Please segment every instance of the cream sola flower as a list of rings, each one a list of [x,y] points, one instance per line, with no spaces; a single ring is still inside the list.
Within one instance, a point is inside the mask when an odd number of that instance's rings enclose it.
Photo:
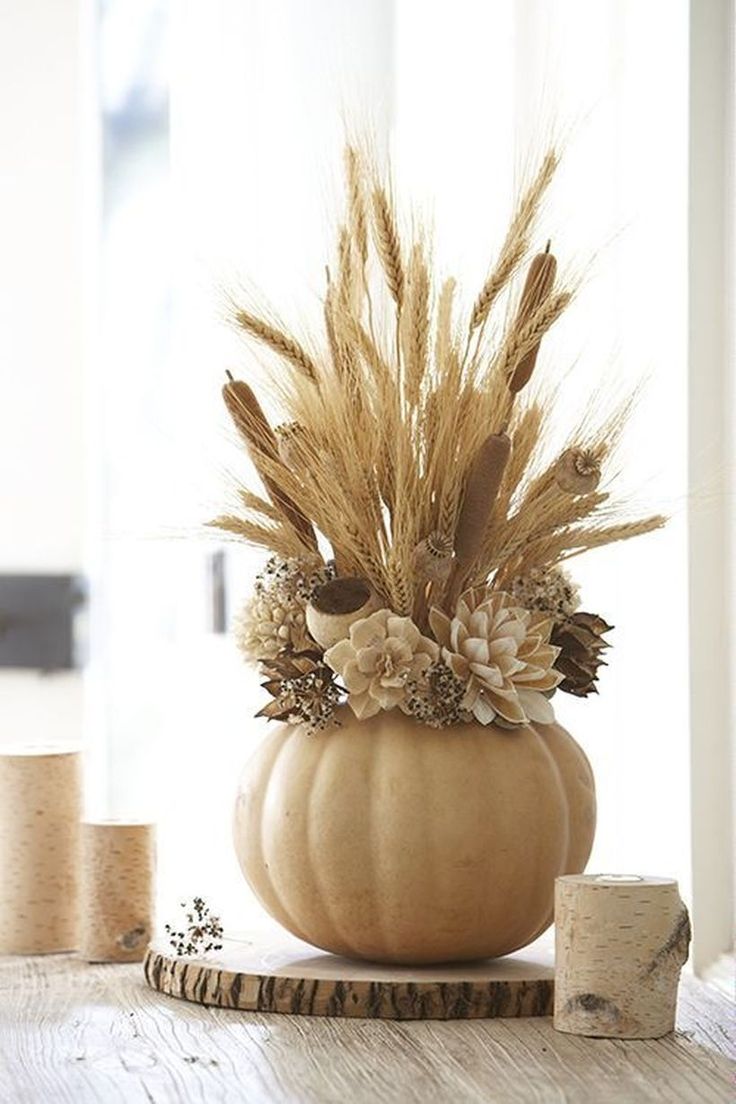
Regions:
[[[357,717],[363,719],[373,716],[381,710],[389,710],[403,703],[407,695],[407,684],[416,682],[439,656],[439,648],[435,642],[423,636],[411,618],[396,615],[387,609],[382,609],[351,625],[349,637],[338,642],[325,652],[324,659],[341,679],[349,694],[348,703]]]
[[[522,609],[505,593],[476,588],[461,595],[452,619],[436,608],[429,613],[431,627],[442,648],[442,658],[457,678],[466,683],[466,692],[462,704],[482,725],[497,721],[513,724],[524,724],[529,722],[552,723],[555,716],[546,694],[561,682],[561,675],[552,668],[560,650],[549,643],[553,622],[547,615]]]

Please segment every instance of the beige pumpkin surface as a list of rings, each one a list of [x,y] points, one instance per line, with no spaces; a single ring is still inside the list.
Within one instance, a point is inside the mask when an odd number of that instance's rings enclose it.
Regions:
[[[552,922],[555,877],[583,871],[592,846],[595,824],[594,781],[588,760],[570,735],[559,725],[535,725],[509,730],[472,723],[440,731],[419,725],[396,710],[360,722],[344,707],[340,726],[309,737],[297,726],[274,726],[257,749],[241,779],[234,820],[234,840],[242,872],[267,911],[293,934],[320,948],[349,957],[399,963],[432,963],[503,955],[527,945]]]

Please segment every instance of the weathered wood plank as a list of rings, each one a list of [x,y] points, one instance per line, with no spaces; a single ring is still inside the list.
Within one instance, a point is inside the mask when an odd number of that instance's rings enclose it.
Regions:
[[[147,988],[138,965],[89,966],[68,956],[0,959],[0,1100],[15,1104],[186,1104],[190,1102],[268,1104],[327,1104],[348,1099],[359,1104],[465,1104],[585,1104],[589,1103],[724,1104],[732,1099],[734,1063],[732,1006],[722,994],[686,977],[683,983],[677,1034],[655,1041],[588,1039],[556,1033],[549,1018],[408,1022],[317,1018],[228,1011],[173,1000]]]

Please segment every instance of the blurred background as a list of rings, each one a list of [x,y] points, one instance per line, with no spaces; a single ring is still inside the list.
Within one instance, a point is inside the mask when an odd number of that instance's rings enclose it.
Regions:
[[[230,810],[237,772],[260,733],[258,677],[243,667],[225,631],[263,557],[203,536],[202,523],[219,511],[229,474],[240,469],[218,395],[225,369],[245,370],[249,354],[223,323],[222,292],[238,283],[259,287],[295,328],[319,322],[326,252],[340,199],[340,151],[346,129],[372,132],[378,150],[392,155],[401,194],[412,197],[435,229],[439,270],[458,274],[471,297],[504,233],[516,181],[553,133],[567,150],[543,226],[560,258],[590,272],[585,288],[542,353],[548,369],[568,373],[571,403],[586,401],[605,374],[615,373],[622,389],[647,381],[629,437],[629,488],[638,501],[673,518],[664,532],[575,561],[584,601],[617,625],[599,699],[555,701],[559,716],[592,758],[599,794],[599,829],[590,869],[675,875],[695,917],[695,968],[706,971],[729,946],[732,914],[733,558],[733,4],[721,0],[350,0],[0,0],[0,65],[5,87],[0,110],[0,742],[85,743],[90,815],[152,818],[159,822],[161,917],[183,897],[201,893],[234,926],[250,922],[255,911],[230,850]]]

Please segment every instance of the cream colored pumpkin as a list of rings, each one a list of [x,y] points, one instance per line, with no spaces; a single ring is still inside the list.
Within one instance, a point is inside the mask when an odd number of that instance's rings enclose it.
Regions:
[[[552,921],[554,880],[560,874],[582,872],[591,848],[596,821],[593,776],[585,755],[566,731],[556,724],[508,730],[473,723],[439,731],[424,727],[395,710],[360,723],[344,708],[340,727],[307,738],[299,727],[279,726],[269,731],[244,772],[235,809],[234,844],[244,875],[268,912],[293,934],[321,948],[350,957],[401,963],[428,963],[503,955],[532,942]]]

